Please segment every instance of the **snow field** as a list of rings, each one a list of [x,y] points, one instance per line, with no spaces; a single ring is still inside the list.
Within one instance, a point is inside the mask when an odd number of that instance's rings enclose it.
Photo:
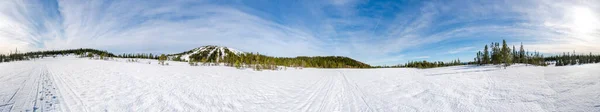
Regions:
[[[116,61],[92,60],[69,57],[47,58],[41,60],[0,63],[0,112],[9,111],[30,111],[40,109],[47,111],[71,111],[75,112],[96,111],[600,111],[600,64],[595,64],[560,67],[541,67],[517,65],[503,69],[492,66],[462,66],[427,69],[392,68],[388,69],[290,69],[278,71],[263,71],[241,70],[230,67],[214,66],[189,66],[183,62],[168,62],[172,66],[159,66],[155,60],[142,60],[138,63],[129,63],[120,58]],[[146,61],[153,61],[149,65]]]

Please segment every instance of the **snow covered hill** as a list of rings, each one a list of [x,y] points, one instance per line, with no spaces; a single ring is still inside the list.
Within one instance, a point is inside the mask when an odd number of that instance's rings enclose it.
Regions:
[[[341,111],[345,112],[356,111],[508,111],[513,112],[538,111],[600,111],[600,64],[594,64],[560,67],[542,67],[517,65],[502,69],[491,66],[461,66],[427,69],[409,69],[403,68],[379,69],[290,69],[278,71],[263,71],[241,70],[230,67],[212,66],[189,66],[184,62],[169,62],[172,66],[159,66],[156,62],[146,63],[153,60],[142,60],[137,63],[127,62],[123,59],[109,61],[84,59],[72,57],[60,57],[29,61],[22,61],[6,63],[0,63],[0,112],[17,111],[71,111],[75,112],[94,111],[260,111]]]
[[[189,61],[190,57],[194,57],[195,56],[209,60],[214,60],[218,62],[218,60],[222,60],[228,55],[239,55],[244,53],[244,52],[231,48],[221,46],[207,45],[209,46],[204,46],[197,48],[192,49],[192,50],[181,53],[169,55],[169,60],[174,60],[175,58],[179,58],[184,61]]]
[[[173,61],[192,62],[224,63],[232,65],[236,63],[243,65],[254,65],[269,66],[273,65],[278,66],[286,66],[290,67],[294,66],[298,66],[314,68],[371,68],[371,66],[367,64],[361,62],[348,57],[340,56],[308,56],[286,57],[276,57],[272,56],[262,55],[258,53],[249,53],[226,47],[220,46],[214,46],[210,45],[193,49],[185,52],[174,54],[167,55],[169,60]],[[264,67],[261,69],[270,69],[270,67]]]

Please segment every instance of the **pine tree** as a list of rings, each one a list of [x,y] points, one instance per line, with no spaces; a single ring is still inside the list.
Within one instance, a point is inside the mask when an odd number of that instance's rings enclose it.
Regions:
[[[513,56],[510,56],[510,48],[508,48],[508,47],[505,40],[503,40],[503,42],[501,50],[501,56],[500,56],[502,60],[502,61],[505,65],[503,66],[510,66],[512,62],[510,61],[512,61],[511,58]]]
[[[512,54],[512,62],[515,63],[520,63],[518,61],[519,59],[518,54],[514,45],[513,46],[512,51],[511,56]]]
[[[593,56],[591,51],[590,54],[589,58],[588,56],[589,60],[588,58],[588,63],[593,63],[593,59],[594,55]],[[1,58],[0,61],[2,61]]]
[[[475,60],[476,63],[480,65],[483,64],[482,61],[482,52],[480,51],[478,51],[477,56]]]
[[[500,50],[499,45],[498,43],[492,43],[492,54],[491,52],[492,57],[491,57],[492,59],[491,60],[494,65],[500,64],[501,54]]]
[[[488,52],[488,47],[489,46],[485,45],[483,55],[483,62],[482,60],[483,64],[489,64],[490,59],[489,50]]]
[[[559,59],[558,59],[555,64],[555,66],[562,66],[561,60]]]
[[[241,65],[239,61],[240,60],[236,60],[234,66],[239,69],[240,67],[241,69]]]
[[[106,53],[102,53],[100,56],[101,61],[102,60],[106,60],[107,54]]]
[[[570,63],[568,59],[569,57],[568,53],[564,53],[563,51],[563,57],[561,58],[562,62],[562,65],[560,66],[564,66]]]
[[[95,56],[91,53],[88,53],[87,56],[88,57],[91,59],[91,58]]]
[[[523,47],[523,46],[522,42],[520,47],[519,54],[519,61],[517,62],[522,63],[526,63],[527,59],[526,61],[525,52],[525,51]]]
[[[161,54],[159,58],[158,57],[159,63],[159,64],[164,65],[165,65],[165,61],[167,60],[167,56],[165,54]]]
[[[203,66],[206,66],[207,62],[208,64],[208,59],[203,57],[202,57],[200,61],[201,61]]]
[[[573,51],[573,53],[570,59],[571,61],[571,63],[569,64],[573,65],[577,64],[577,60],[575,55],[575,51]]]
[[[176,56],[171,60],[176,61],[185,61],[181,59],[181,55],[177,56]]]

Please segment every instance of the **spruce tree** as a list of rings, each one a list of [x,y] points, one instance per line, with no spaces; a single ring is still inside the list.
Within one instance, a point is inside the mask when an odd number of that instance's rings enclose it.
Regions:
[[[107,58],[107,54],[106,53],[102,53],[100,56],[101,61],[102,60],[106,60]]]
[[[501,54],[499,49],[498,46],[499,46],[498,43],[492,43],[491,47],[492,46],[491,60],[494,65],[496,65],[500,63],[500,54]]]
[[[239,61],[240,60],[236,60],[234,66],[239,69],[240,67],[241,69],[241,65]]]
[[[512,62],[514,63],[518,63],[519,57],[518,59],[518,54],[514,45],[513,46],[512,51],[511,56],[512,54]]]
[[[555,66],[561,66],[561,60],[557,60],[555,64]]]
[[[523,47],[523,46],[522,42],[520,47],[519,54],[519,62],[522,63],[526,63],[525,51]]]
[[[167,60],[167,56],[165,54],[161,54],[159,58],[158,57],[159,63],[159,64],[164,65],[165,65],[165,61]]]
[[[87,57],[91,58],[90,59],[94,57],[94,55],[93,54],[88,52]]]
[[[508,48],[508,47],[505,40],[503,40],[503,42],[501,50],[501,57],[502,61],[505,65],[506,66],[510,66],[511,64],[511,60],[512,62],[511,57],[513,56],[510,56],[510,48]]]
[[[590,57],[589,55],[588,63],[593,63],[594,57],[593,59],[594,55],[593,56],[591,51],[590,53]],[[2,61],[1,59],[0,61]]]
[[[576,55],[574,50],[573,53],[570,59],[571,59],[571,63],[569,64],[573,65],[577,64],[577,60]]]
[[[566,55],[563,51],[563,57],[561,58],[563,63],[562,62],[562,66],[564,66],[570,63],[569,59],[568,61],[569,56],[567,52]]]
[[[482,52],[480,51],[478,51],[477,56],[475,60],[476,63],[480,65],[482,64]]]
[[[483,55],[483,64],[489,64],[490,59],[489,50],[488,52],[488,47],[489,46],[485,45]]]

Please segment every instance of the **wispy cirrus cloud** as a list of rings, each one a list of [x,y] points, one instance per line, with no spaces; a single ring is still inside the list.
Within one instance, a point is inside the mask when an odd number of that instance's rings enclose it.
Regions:
[[[9,1],[2,3],[8,6],[15,5],[14,7],[2,10],[2,14],[13,14],[11,15],[4,15],[2,20],[10,20],[7,26],[1,29],[4,33],[0,37],[6,40],[2,47],[2,52],[15,48],[26,50],[61,49],[87,47],[113,50],[119,52],[154,52],[173,53],[200,46],[211,44],[228,46],[241,49],[259,52],[276,51],[281,52],[269,52],[269,54],[288,56],[299,55],[324,55],[318,50],[320,40],[303,31],[282,25],[248,13],[230,6],[221,6],[195,1],[179,1],[164,3],[157,1],[150,2],[132,1],[96,1],[58,0],[54,5],[46,6],[47,3],[40,1],[31,2],[15,1]],[[57,14],[46,17],[38,18],[40,13],[55,12]],[[55,10],[36,10],[36,7],[48,7]],[[187,4],[199,4],[191,6]],[[12,28],[19,28],[18,31]]]
[[[446,53],[450,54],[454,54],[463,52],[468,51],[470,51],[476,48],[474,47],[461,47],[463,48],[452,49],[454,50],[450,50]]]

